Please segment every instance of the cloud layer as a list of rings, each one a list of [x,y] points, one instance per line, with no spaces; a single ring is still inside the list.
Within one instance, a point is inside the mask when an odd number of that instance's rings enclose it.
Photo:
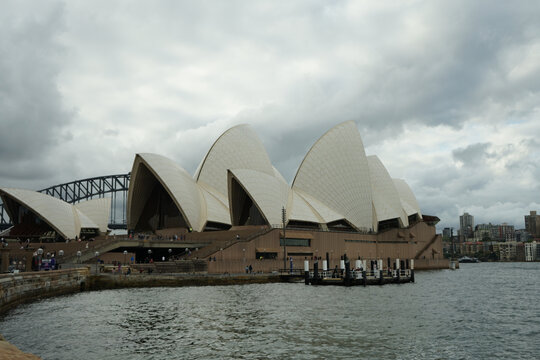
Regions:
[[[375,3],[343,1],[248,2],[244,1],[156,2],[36,2],[3,1],[0,5],[0,185],[38,189],[74,179],[129,171],[136,152],[156,152],[172,158],[192,173],[219,133],[238,123],[251,123],[260,135],[275,165],[290,182],[305,153],[319,136],[339,122],[355,119],[369,154],[378,154],[392,176],[403,178],[412,186],[424,213],[439,215],[442,226],[458,226],[458,215],[464,211],[474,214],[477,222],[507,222],[523,228],[523,216],[530,210],[540,210],[539,152],[540,56],[540,24],[536,18],[540,5],[528,1],[516,4],[460,1],[432,2],[411,1]]]

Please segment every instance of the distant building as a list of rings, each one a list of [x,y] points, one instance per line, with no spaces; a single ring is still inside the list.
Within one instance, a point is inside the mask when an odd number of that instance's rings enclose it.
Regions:
[[[493,232],[494,225],[490,224],[479,224],[475,226],[474,235],[474,241],[478,242],[481,241],[490,241],[494,240],[493,234],[494,230]]]
[[[490,223],[488,224],[478,224],[475,228],[473,234],[474,241],[495,241],[499,242],[516,241],[516,233],[514,225],[510,225],[506,223],[495,225]],[[528,237],[520,233],[519,237],[527,239]]]
[[[530,237],[530,235],[528,231],[524,229],[518,229],[520,230],[515,230],[515,236],[514,234],[515,241],[520,242],[525,242],[529,241]]]
[[[453,228],[447,228],[449,227],[445,228],[444,228],[442,233],[443,235],[443,241],[451,241],[451,237],[453,236]]]
[[[540,216],[539,214],[538,216],[536,211],[530,211],[530,215],[526,215],[524,216],[525,222],[525,229],[529,232],[532,237],[536,238],[540,238]]]
[[[472,238],[474,234],[473,228],[474,230],[474,216],[471,215],[466,212],[464,214],[460,216],[460,240],[465,242],[467,238]]]
[[[526,261],[526,253],[525,244],[523,243],[516,243],[516,256],[515,260],[521,262]]]
[[[540,259],[540,258],[537,257],[537,252],[538,248],[537,243],[534,241],[530,243],[524,243],[525,257],[525,261],[532,261]]]
[[[517,243],[515,242],[502,242],[498,244],[499,250],[499,259],[502,261],[514,261],[516,260],[517,250]]]
[[[501,241],[515,241],[515,230],[514,225],[508,225],[507,223],[503,223],[503,224],[497,226],[498,240]]]

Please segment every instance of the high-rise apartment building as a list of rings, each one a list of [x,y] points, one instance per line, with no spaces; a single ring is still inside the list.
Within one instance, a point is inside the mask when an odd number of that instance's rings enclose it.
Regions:
[[[461,240],[466,241],[466,239],[473,237],[474,231],[473,232],[474,226],[474,216],[470,215],[469,213],[465,212],[464,214],[460,216],[460,236]]]
[[[525,215],[525,228],[533,238],[540,238],[540,216],[539,214],[538,216],[536,211],[530,211],[530,215]]]

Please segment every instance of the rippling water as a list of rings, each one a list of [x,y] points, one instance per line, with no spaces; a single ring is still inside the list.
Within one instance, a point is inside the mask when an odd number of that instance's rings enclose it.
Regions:
[[[83,293],[50,299],[18,307],[0,320],[0,333],[24,351],[35,353],[46,359],[273,359],[295,358],[310,359],[332,358],[349,359],[531,359],[540,357],[540,263],[483,263],[479,264],[463,264],[460,270],[418,272],[414,284],[361,287],[317,287],[300,284],[282,284],[113,290]]]

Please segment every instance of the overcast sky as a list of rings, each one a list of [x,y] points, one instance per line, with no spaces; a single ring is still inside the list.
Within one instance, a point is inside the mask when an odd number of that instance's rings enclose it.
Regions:
[[[108,1],[0,1],[0,186],[39,189],[76,179],[129,172],[136,152],[154,152],[170,157],[192,174],[216,138],[229,127],[242,123],[251,124],[262,139],[275,166],[290,183],[305,153],[324,132],[342,121],[355,120],[368,154],[377,154],[393,177],[402,178],[413,188],[423,213],[440,216],[439,229],[446,226],[459,227],[459,215],[467,211],[475,216],[475,222],[509,223],[524,228],[523,216],[540,205],[540,2],[472,1]]]

